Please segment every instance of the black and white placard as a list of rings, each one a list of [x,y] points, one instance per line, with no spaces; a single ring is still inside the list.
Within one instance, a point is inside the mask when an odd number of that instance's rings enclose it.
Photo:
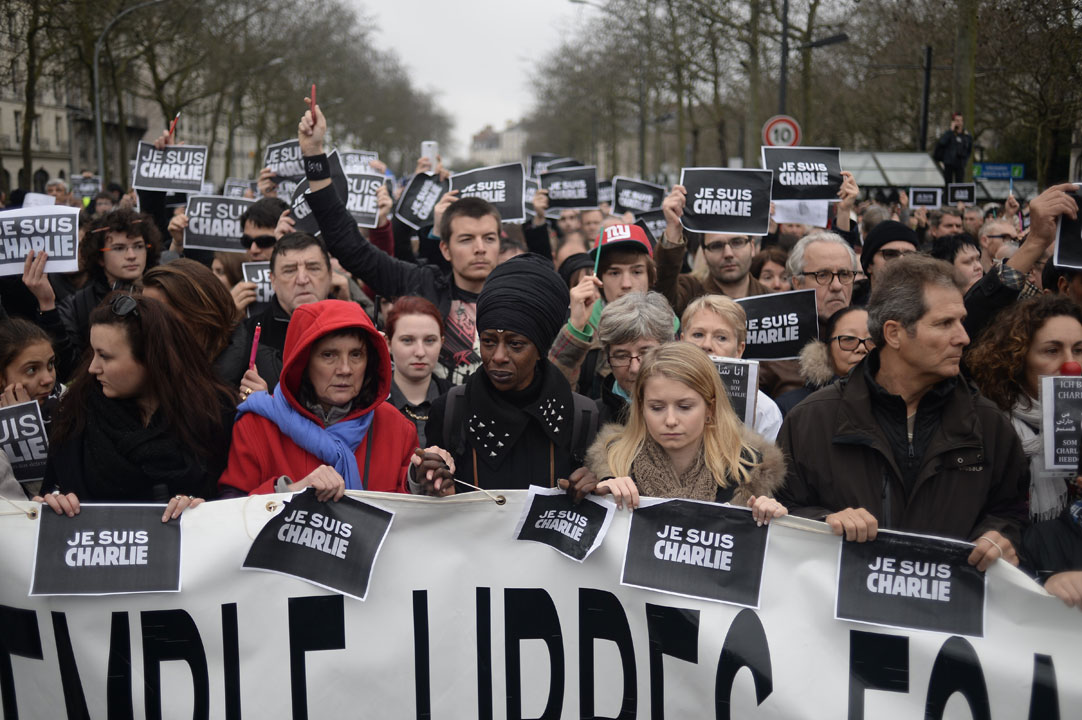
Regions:
[[[305,177],[296,186],[290,201],[290,216],[294,218],[294,230],[317,236],[321,234],[321,230],[305,197],[309,191],[309,181]],[[346,203],[349,185],[339,157],[336,151],[332,151],[328,156],[332,186],[339,199]]]
[[[423,226],[431,224],[433,220],[433,211],[440,198],[448,191],[449,181],[441,181],[436,177],[421,173],[417,173],[412,179],[400,196],[395,209],[395,214],[401,222],[415,230]]]
[[[102,179],[98,176],[77,176],[72,179],[72,193],[78,198],[92,201],[95,196],[102,191]]]
[[[632,515],[621,580],[621,584],[685,596],[758,608],[760,587],[770,525],[758,527],[749,509],[689,500],[644,501]]]
[[[243,232],[240,217],[254,201],[249,199],[230,197],[193,195],[188,197],[186,212],[188,224],[184,232],[184,248],[189,249],[198,249],[228,252],[246,252],[240,242]]]
[[[597,172],[595,166],[583,166],[548,171],[540,176],[540,187],[548,191],[549,208],[596,209],[598,205]]]
[[[884,626],[980,637],[984,635],[985,574],[968,564],[967,559],[973,549],[973,544],[948,539],[903,533],[880,529],[874,542],[841,542],[835,614],[836,619]]]
[[[1080,455],[1079,443],[1082,436],[1082,376],[1046,376],[1041,378],[1040,396],[1042,413],[1042,438],[1044,445],[1044,455],[1045,467],[1050,470],[1069,469],[1073,470],[1079,467]]]
[[[663,237],[667,223],[663,210],[654,210],[637,215],[635,225],[643,228],[652,247],[656,249],[657,242]]]
[[[762,146],[761,151],[762,168],[773,171],[773,181],[771,193],[771,200],[816,200],[839,201],[838,192],[842,183],[839,148],[811,147],[790,147]]]
[[[585,164],[576,159],[564,156],[558,156],[556,157],[543,159],[536,162],[532,165],[532,173],[534,177],[540,177],[540,175],[553,170],[570,167],[582,166]]]
[[[57,514],[44,505],[40,514],[30,595],[102,595],[159,592],[179,592],[181,588],[181,520],[162,523],[165,505],[129,504],[82,504],[79,513],[71,517]]]
[[[208,147],[189,145],[173,145],[157,150],[152,143],[140,142],[138,146],[132,188],[143,190],[189,193],[201,193],[208,159]]]
[[[246,316],[250,318],[264,312],[271,302],[274,294],[270,279],[270,261],[259,261],[242,263],[242,272],[244,281],[254,283],[256,287],[256,300],[246,307]]]
[[[298,139],[294,138],[280,142],[271,144],[266,149],[264,155],[263,166],[270,169],[274,174],[277,187],[277,196],[281,199],[287,201],[294,196],[297,185],[305,178],[305,173],[302,155]]]
[[[758,361],[711,356],[726,391],[727,396],[734,411],[747,427],[754,428],[758,386]]]
[[[557,488],[543,488],[530,485],[528,497],[513,536],[518,540],[541,543],[578,562],[582,562],[602,543],[615,511],[615,506],[588,495],[579,504],[574,502],[571,494]]]
[[[564,158],[564,157],[554,153],[545,152],[529,154],[527,158],[526,171],[528,177],[532,177],[536,179],[540,169],[544,168],[543,163]]]
[[[819,326],[814,288],[735,299],[744,309],[747,316],[747,336],[744,357],[748,359],[765,360],[796,359],[806,342],[818,339]]]
[[[394,513],[348,496],[336,502],[322,502],[316,499],[315,490],[307,488],[285,502],[283,509],[266,524],[253,542],[243,564],[244,569],[260,570],[295,577],[318,586],[361,600],[365,599],[377,557],[392,523]]]
[[[1074,219],[1065,214],[1060,214],[1057,223],[1057,231],[1053,261],[1056,266],[1082,269],[1082,212]],[[1069,197],[1074,199],[1078,207],[1082,210],[1082,183],[1076,183],[1074,191],[1067,193]],[[1028,221],[1030,216],[1026,215],[1024,220]]]
[[[78,224],[79,208],[63,206],[48,206],[0,211],[0,276],[22,275],[26,256],[32,250],[36,252],[44,251],[48,253],[46,269],[48,273],[78,272],[79,268],[78,255]]]
[[[44,480],[46,462],[48,454],[48,439],[39,404],[35,399],[22,403],[0,407],[0,451],[7,456],[16,480],[22,484]]]
[[[771,172],[766,170],[718,168],[683,168],[680,183],[685,187],[687,194],[681,222],[686,229],[696,232],[738,234],[762,236],[769,232],[770,210]]]
[[[450,191],[459,190],[459,198],[476,197],[483,199],[495,206],[503,222],[520,222],[525,220],[524,190],[525,182],[525,174],[521,162],[502,165],[485,167],[461,173],[453,174],[450,178]]]
[[[614,195],[612,180],[603,180],[598,182],[598,199],[599,205],[606,203],[612,206]]]
[[[938,187],[910,187],[908,194],[910,208],[939,208],[942,204],[942,188]]]
[[[947,205],[954,207],[960,202],[964,206],[972,206],[976,205],[976,187],[975,183],[965,183],[953,184],[947,185]]]
[[[537,215],[533,202],[534,197],[539,187],[538,181],[528,176],[527,176],[524,182],[524,205],[527,215],[532,218]]]
[[[636,215],[661,208],[662,203],[666,195],[666,187],[656,184],[619,176],[615,176],[612,180],[613,197],[612,204],[612,214],[619,216],[626,212]]]
[[[384,184],[383,176],[373,173],[352,173],[346,172],[348,193],[345,206],[358,226],[366,228],[375,228],[377,224],[379,211],[378,206],[377,193]]]
[[[240,198],[244,198],[247,191],[251,192],[253,197],[258,197],[258,182],[241,178],[227,178],[224,184],[222,193],[225,197]]]
[[[343,168],[347,175],[352,174],[369,174],[374,173],[371,167],[371,163],[378,160],[378,153],[374,151],[359,151],[348,150],[339,152]]]

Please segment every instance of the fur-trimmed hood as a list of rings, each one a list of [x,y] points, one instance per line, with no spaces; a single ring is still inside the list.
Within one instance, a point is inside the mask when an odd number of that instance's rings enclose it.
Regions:
[[[836,378],[830,357],[828,345],[822,341],[813,341],[806,344],[799,353],[799,367],[801,376],[807,386],[822,387],[832,382]]]
[[[742,439],[747,446],[754,450],[760,461],[750,469],[748,480],[737,488],[731,501],[733,505],[745,506],[750,497],[764,495],[773,497],[785,478],[785,462],[783,454],[776,446],[745,426],[742,433]],[[607,447],[624,432],[624,425],[611,422],[600,429],[586,456],[586,466],[600,479],[614,476],[607,459]]]

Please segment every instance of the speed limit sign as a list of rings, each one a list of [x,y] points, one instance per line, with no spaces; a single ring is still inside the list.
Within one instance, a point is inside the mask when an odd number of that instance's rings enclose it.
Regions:
[[[767,120],[762,129],[762,140],[764,145],[771,146],[799,146],[801,136],[800,126],[794,118],[786,115],[776,115]]]

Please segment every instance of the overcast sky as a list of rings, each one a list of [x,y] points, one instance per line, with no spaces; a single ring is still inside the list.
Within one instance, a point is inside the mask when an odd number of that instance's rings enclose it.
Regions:
[[[516,122],[531,110],[534,94],[528,80],[534,61],[559,44],[562,36],[597,9],[572,4],[569,0],[389,0],[355,0],[361,11],[374,19],[378,29],[374,40],[378,48],[394,50],[418,87],[436,91],[439,103],[454,120],[455,155],[465,155],[470,137],[488,124],[502,130],[509,121]],[[452,154],[441,148],[444,157]]]

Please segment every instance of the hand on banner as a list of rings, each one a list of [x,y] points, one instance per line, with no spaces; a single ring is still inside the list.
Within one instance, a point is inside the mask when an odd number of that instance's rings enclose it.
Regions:
[[[875,539],[878,529],[878,523],[876,518],[864,508],[847,508],[841,511],[828,515],[824,520],[831,528],[835,535],[845,535],[845,540],[860,542],[870,541]]]
[[[305,104],[309,106],[298,124],[298,139],[303,156],[316,156],[324,153],[324,139],[327,127],[326,120],[317,103],[313,108],[311,104],[311,97],[305,96]]]
[[[549,207],[548,189],[538,189],[534,194],[532,202],[535,214],[531,224],[538,226],[544,225],[546,221],[546,212]]]
[[[775,235],[778,230],[778,226],[774,218],[776,207],[774,202],[770,202],[769,207],[768,235]]]
[[[577,285],[570,290],[569,322],[577,331],[585,332],[595,302],[601,297],[600,291],[602,287],[602,281],[592,274],[584,274]]]
[[[436,204],[433,211],[433,228],[432,233],[438,237],[442,216],[443,214],[451,204],[459,199],[458,194],[459,190],[453,190],[444,194]]]
[[[176,252],[180,252],[183,250],[184,230],[189,226],[189,219],[187,215],[183,213],[177,213],[170,220],[167,228],[172,240],[172,245],[170,249]]]
[[[295,231],[295,221],[290,215],[290,210],[286,209],[281,213],[274,232],[276,239],[280,239],[285,235]]]
[[[45,269],[48,258],[48,254],[44,250],[35,252],[31,249],[26,258],[22,278],[22,282],[33,295],[37,301],[40,312],[46,312],[55,309],[55,293],[48,279]]]
[[[276,175],[270,167],[264,167],[260,172],[257,182],[257,188],[261,197],[277,197],[277,184],[275,181]]]
[[[1046,591],[1062,600],[1067,606],[1082,609],[1082,571],[1070,571],[1058,573],[1049,577],[1044,586]]]
[[[248,398],[253,392],[262,391],[268,391],[268,385],[261,377],[256,369],[250,368],[245,373],[242,378],[240,385],[239,397],[242,402]]]
[[[32,497],[32,502],[42,502],[52,508],[55,513],[59,515],[65,515],[72,517],[80,512],[80,504],[77,496],[73,493],[64,494],[59,491],[43,496],[38,496]]]
[[[257,284],[252,282],[240,281],[233,286],[231,293],[234,303],[238,311],[244,313],[247,307],[257,299]]]
[[[442,164],[442,160],[441,156],[437,155],[437,165],[435,169],[432,168],[430,159],[426,157],[419,158],[416,165],[414,174],[433,172],[441,182],[450,177],[451,171],[445,168]]]
[[[630,512],[639,506],[639,495],[636,483],[629,477],[615,477],[604,480],[597,484],[594,493],[598,495],[612,495],[618,509],[622,509],[626,505]]]
[[[663,241],[669,245],[682,244],[682,230],[680,222],[686,203],[686,188],[681,185],[674,185],[672,190],[662,203],[662,209],[666,222],[666,226],[663,236]]]
[[[748,505],[752,510],[753,516],[758,526],[768,524],[771,519],[782,517],[788,514],[787,508],[775,499],[765,496],[753,496],[748,499]]]
[[[380,186],[376,193],[378,210],[377,227],[382,227],[391,221],[390,219],[393,208],[393,200],[385,184]]]
[[[1072,183],[1065,183],[1048,188],[1030,202],[1030,222],[1029,231],[1022,245],[1005,263],[1022,274],[1028,273],[1036,262],[1040,261],[1047,249],[1055,244],[1058,218],[1063,214],[1073,219],[1078,217],[1078,205],[1067,193],[1076,189]]]
[[[316,492],[316,499],[322,502],[329,500],[338,501],[345,495],[345,482],[341,475],[332,467],[327,465],[321,465],[302,480],[288,484],[287,489],[291,492],[296,492],[311,486]]]
[[[1001,558],[1014,566],[1018,566],[1019,558],[1011,542],[997,531],[991,530],[982,534],[975,542],[975,546],[968,559],[969,565],[975,565],[978,571],[986,571],[996,560]]]
[[[164,523],[170,520],[179,518],[183,511],[189,508],[193,508],[204,502],[205,499],[191,496],[175,495],[168,503],[162,517],[162,522]]]
[[[0,396],[0,407],[5,407],[22,403],[29,402],[31,398],[29,394],[21,383],[13,383],[6,386]]]
[[[384,176],[386,175],[387,165],[383,161],[376,159],[369,160],[369,167],[371,172]]]
[[[455,464],[452,456],[445,450],[437,446],[431,446],[423,450],[418,449],[411,458],[413,478],[424,487],[424,494],[437,497],[444,497],[455,493],[454,479]]]
[[[156,150],[163,150],[166,146],[180,145],[184,143],[175,141],[175,136],[170,134],[168,130],[164,130],[160,136],[154,140],[153,144]]]
[[[560,489],[572,494],[574,503],[579,504],[586,495],[594,491],[598,483],[598,479],[594,473],[584,466],[572,472],[569,479],[558,479],[557,484]]]

